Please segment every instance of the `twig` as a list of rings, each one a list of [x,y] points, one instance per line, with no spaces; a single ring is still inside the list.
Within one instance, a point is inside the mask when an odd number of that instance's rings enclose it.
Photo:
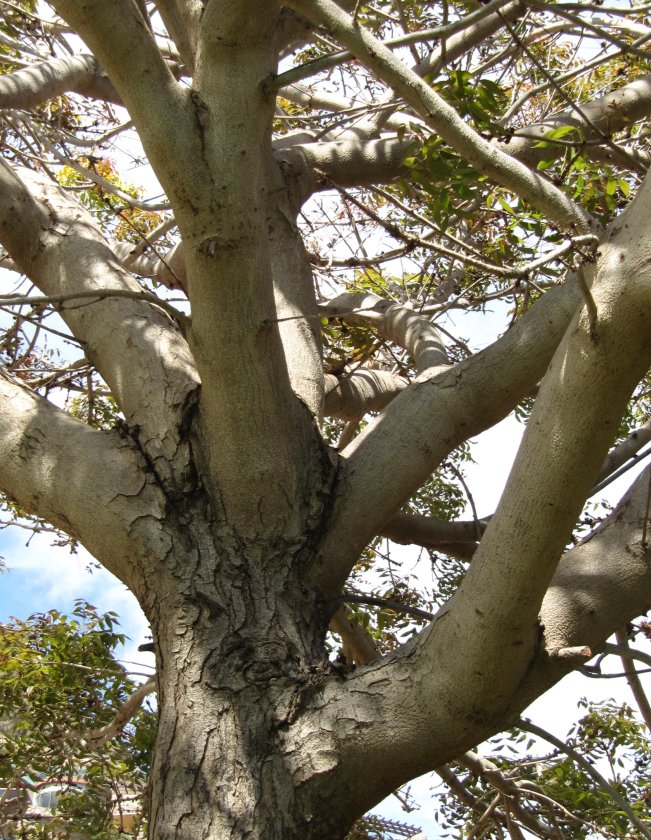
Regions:
[[[651,665],[651,655],[635,649],[630,648],[628,644],[623,645],[620,643],[616,645],[611,643],[606,643],[603,647],[603,652],[606,654],[612,654],[617,655],[628,660],[637,660],[647,665]]]
[[[110,723],[99,729],[81,734],[81,738],[90,743],[96,750],[108,741],[117,735],[134,716],[141,706],[147,696],[155,691],[157,687],[157,679],[154,675],[144,683],[126,700]]]
[[[551,743],[571,758],[592,778],[595,783],[605,791],[628,817],[630,821],[637,829],[641,836],[651,840],[651,833],[633,810],[627,801],[614,786],[609,783],[577,750],[527,719],[521,718],[518,723],[518,727]]]
[[[45,304],[55,305],[77,300],[87,300],[92,301],[114,297],[129,298],[144,301],[159,307],[181,324],[185,325],[189,320],[187,316],[166,301],[146,291],[135,291],[124,289],[98,289],[74,292],[56,295],[27,296],[15,294],[0,296],[0,306],[31,305],[41,305]]]
[[[375,596],[353,593],[346,591],[341,595],[341,601],[349,603],[358,603],[371,605],[393,610],[400,613],[409,614],[413,616],[430,620],[435,617],[434,613],[415,607],[410,606],[388,599]]]
[[[632,660],[633,656],[621,654],[621,659],[624,670],[629,686],[637,704],[638,708],[647,728],[651,731],[651,706],[644,690],[637,671]],[[616,630],[616,637],[618,646],[626,649],[631,653],[626,632],[623,628]]]

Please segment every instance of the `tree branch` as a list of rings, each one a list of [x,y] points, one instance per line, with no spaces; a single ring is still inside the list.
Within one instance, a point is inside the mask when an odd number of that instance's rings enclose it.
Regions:
[[[564,660],[555,655],[556,651],[576,647],[587,647],[594,651],[606,650],[606,639],[624,624],[646,610],[651,596],[651,555],[642,541],[651,469],[651,465],[640,474],[610,516],[584,541],[563,556],[543,602],[540,614],[540,624],[545,633],[544,648],[538,657],[529,679],[522,686],[522,700],[517,702],[520,710],[577,665],[577,661]]]
[[[651,419],[645,424],[632,432],[627,438],[612,449],[606,458],[599,475],[597,487],[593,492],[597,492],[600,485],[627,462],[636,459],[637,454],[645,445],[651,441]]]
[[[555,651],[575,647],[599,650],[616,628],[645,610],[651,596],[651,552],[641,544],[651,466],[636,481],[619,505],[588,541],[566,552],[544,598],[539,622],[544,631],[546,644],[537,646],[524,679],[517,685],[511,685],[508,701],[499,712],[479,715],[469,706],[465,686],[458,686],[458,670],[468,662],[477,637],[471,635],[469,643],[449,644],[448,627],[455,619],[447,606],[438,612],[430,626],[393,654],[388,654],[349,676],[343,687],[335,682],[326,687],[313,712],[337,723],[343,742],[343,772],[356,780],[355,793],[359,807],[430,768],[433,753],[443,762],[450,761],[490,735],[514,724],[524,708],[577,666],[577,659],[554,656]],[[484,683],[484,708],[489,709],[495,696],[501,692],[515,646],[507,643],[495,658],[473,669],[473,678]],[[382,778],[360,777],[358,767],[371,761],[383,768]],[[346,726],[351,695],[355,697],[355,721],[365,721],[364,728]]]
[[[190,395],[197,388],[198,378],[188,347],[177,325],[165,314],[148,302],[128,298],[142,296],[142,288],[121,267],[87,213],[61,190],[43,177],[28,170],[20,170],[20,176],[0,161],[0,238],[19,268],[48,296],[107,297],[85,307],[73,302],[60,305],[59,311],[73,333],[84,345],[87,356],[108,384],[129,425],[140,430],[142,443],[153,462],[157,462],[166,478],[174,480],[164,460],[188,457],[185,448],[180,446],[178,429]],[[130,341],[115,342],[116,325],[130,328]],[[111,295],[113,291],[128,296],[121,299]]]
[[[147,480],[132,442],[93,429],[35,394],[12,378],[0,368],[0,488],[26,510],[38,514],[74,538],[79,539],[96,558],[131,587],[137,584],[138,564],[158,555],[160,538],[158,523],[166,503],[161,491]],[[136,519],[142,523],[138,529],[131,530]]]
[[[0,109],[29,109],[69,91],[74,91],[83,95],[95,97],[120,104],[120,100],[108,79],[102,72],[94,56],[88,55],[62,57],[31,65],[0,77]]]
[[[463,582],[449,603],[448,639],[445,632],[436,644],[459,645],[459,627],[475,641],[455,678],[463,685],[466,707],[481,706],[485,715],[484,692],[491,690],[485,681],[491,670],[487,664],[502,657],[507,645],[512,651],[501,667],[501,682],[508,694],[494,691],[496,705],[509,703],[508,693],[526,675],[538,643],[538,615],[542,600],[583,505],[595,481],[634,388],[651,364],[651,274],[642,269],[646,245],[640,245],[638,223],[645,218],[651,198],[651,180],[647,180],[637,197],[611,231],[609,240],[602,245],[591,292],[598,311],[597,324],[585,309],[576,316],[558,348],[538,392],[534,408],[499,505],[488,526]]]
[[[467,49],[459,50],[455,37],[459,32],[466,46],[466,33],[475,33],[477,27],[482,25],[487,17],[495,18],[494,11],[503,7],[503,13],[510,19],[515,16],[507,0],[492,0],[484,6],[453,22],[440,26],[407,33],[384,42],[385,46],[395,48],[434,39],[446,42],[451,51],[450,59],[456,58]],[[282,85],[289,85],[321,73],[353,58],[353,51],[344,50],[309,61],[283,73],[275,79],[274,86],[282,89]],[[419,75],[428,74],[428,62],[425,58],[418,66]],[[337,4],[343,8],[350,7],[355,4],[341,2]],[[474,43],[473,34],[469,34],[469,40]],[[498,28],[504,24],[498,18]],[[436,57],[440,56],[439,50],[435,50]],[[489,32],[495,32],[492,27]]]
[[[385,371],[360,368],[347,375],[339,377],[331,375],[325,376],[325,394],[324,415],[346,420],[354,420],[367,413],[380,411],[408,385],[407,381]]]
[[[651,74],[642,77],[592,101],[580,105],[580,114],[571,108],[548,118],[541,123],[516,130],[508,142],[508,149],[511,154],[530,166],[535,166],[540,160],[554,156],[554,143],[544,147],[537,146],[549,132],[563,126],[573,126],[577,129],[575,142],[577,146],[586,143],[603,140],[645,118],[651,113]],[[610,149],[610,154],[618,163],[629,168],[631,162],[627,155],[618,155],[617,150]],[[557,156],[561,155],[566,147],[560,143],[556,148]]]
[[[112,721],[99,729],[83,733],[79,736],[95,750],[101,749],[108,741],[117,736],[136,714],[147,696],[157,690],[157,677],[153,676],[135,690],[119,709]]]
[[[194,74],[194,54],[196,46],[196,32],[190,30],[196,29],[192,25],[194,18],[194,13],[189,11],[189,6],[194,4],[181,3],[182,12],[176,0],[156,0],[155,4],[166,28],[168,33],[178,50],[182,60],[186,66],[190,76]]]
[[[416,544],[421,546],[445,551],[447,546],[467,545],[470,551],[474,551],[486,528],[489,520],[446,521],[427,516],[398,512],[381,527],[381,534],[395,542],[403,544]]]
[[[591,223],[589,216],[560,190],[538,173],[534,172],[490,143],[470,128],[464,120],[416,74],[410,70],[381,42],[359,26],[332,0],[292,0],[291,6],[307,16],[325,25],[372,71],[415,109],[416,113],[454,149],[481,174],[486,175],[528,201],[563,228],[586,232],[590,231]]]
[[[651,704],[644,690],[633,660],[635,656],[629,645],[626,630],[619,628],[616,632],[617,645],[624,649],[620,654],[621,661],[628,684],[634,697],[643,720],[648,730],[651,732]],[[651,666],[651,657],[649,657],[648,662]]]
[[[345,293],[319,305],[319,311],[323,316],[339,318],[351,324],[369,324],[375,326],[382,337],[402,347],[414,357],[418,374],[443,366],[449,366],[450,362],[438,329],[426,318],[406,307],[395,304],[372,293],[362,294]]]
[[[387,406],[380,422],[369,424],[347,449],[343,464],[343,475],[318,575],[321,585],[339,590],[362,549],[396,512],[438,465],[458,444],[502,419],[540,379],[580,300],[580,294],[575,283],[569,282],[563,287],[550,291],[502,338],[480,353],[429,379],[416,380]]]
[[[472,751],[468,751],[457,758],[456,762],[469,770],[475,775],[483,777],[494,788],[508,798],[510,808],[517,819],[530,830],[535,832],[542,837],[550,837],[557,836],[551,827],[543,823],[535,816],[527,811],[520,802],[520,797],[530,796],[536,798],[540,792],[528,784],[512,778],[507,778],[501,770],[490,760]],[[547,797],[541,797],[557,807],[561,807]],[[562,809],[567,814],[575,820],[574,816]]]
[[[150,162],[175,209],[185,209],[196,204],[196,198],[205,188],[205,174],[200,167],[186,167],[182,163],[189,160],[202,161],[200,137],[194,131],[195,118],[188,93],[178,85],[167,65],[152,33],[132,0],[115,0],[108,4],[100,0],[57,0],[52,4],[85,41],[106,71],[133,119]],[[174,125],[174,131],[160,131],[160,125]]]
[[[124,289],[112,289],[83,290],[56,295],[23,295],[11,294],[6,296],[0,295],[0,306],[8,306],[30,305],[36,307],[43,304],[56,306],[70,302],[85,301],[93,302],[111,298],[122,298],[145,301],[167,313],[181,324],[189,320],[185,315],[164,299],[159,298],[155,295],[144,290]]]
[[[289,190],[282,171],[274,169],[274,184],[270,186],[268,217],[271,273],[277,322],[292,390],[308,407],[315,417],[320,416],[323,407],[324,391],[321,333],[317,310],[314,281],[308,255],[303,243],[296,221],[297,210],[300,205]]]
[[[341,637],[343,644],[343,653],[348,663],[362,666],[378,658],[379,652],[374,640],[364,628],[351,619],[351,613],[343,603],[330,620],[330,630]]]

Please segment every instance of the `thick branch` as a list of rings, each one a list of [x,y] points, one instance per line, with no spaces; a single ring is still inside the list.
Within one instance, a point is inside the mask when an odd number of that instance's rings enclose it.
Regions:
[[[381,534],[395,542],[402,544],[416,544],[427,548],[438,549],[445,551],[447,546],[466,545],[471,553],[475,550],[477,542],[481,539],[487,524],[487,520],[446,521],[427,516],[398,512],[381,528]]]
[[[28,390],[0,369],[0,488],[26,510],[36,513],[81,542],[112,572],[133,588],[138,564],[155,558],[159,541],[158,520],[163,517],[165,501],[158,487],[149,484],[133,444],[120,438],[117,433],[108,434],[92,429]]]
[[[286,364],[293,391],[308,407],[314,416],[320,416],[323,404],[324,390],[321,337],[314,283],[309,258],[295,220],[299,205],[285,182],[284,175],[280,169],[272,166],[274,183],[270,185],[269,196],[268,222],[270,257],[276,316]]]
[[[367,413],[381,411],[390,401],[407,387],[407,381],[385,371],[360,368],[346,376],[338,377],[326,374],[325,380],[326,384],[324,415],[345,420],[354,420]]]
[[[343,603],[332,618],[330,624],[330,630],[341,637],[343,645],[343,654],[349,664],[364,665],[378,657],[378,650],[373,639],[362,626],[352,620],[350,611]]]
[[[111,247],[125,269],[141,277],[151,277],[169,289],[180,289],[187,293],[187,277],[182,242],[177,243],[163,258],[143,253],[131,244],[120,242],[112,242]]]
[[[309,318],[316,309],[306,254],[295,252],[295,223],[289,200],[274,194],[287,187],[271,155],[271,132],[274,113],[274,101],[265,95],[263,84],[276,67],[275,38],[280,5],[245,0],[234,5],[208,1],[201,19],[193,93],[202,143],[200,159],[206,167],[198,212],[178,220],[182,232],[192,313],[191,344],[202,381],[201,414],[208,465],[207,479],[218,479],[221,504],[229,524],[245,533],[267,533],[271,521],[286,538],[294,526],[303,531],[305,502],[311,495],[308,464],[321,447],[312,417],[292,391],[292,383],[313,411],[321,409],[322,375],[316,321]],[[287,366],[288,355],[296,365],[308,360],[306,382],[292,381]],[[294,324],[277,319],[278,304],[293,318],[300,315]],[[288,353],[281,340],[281,323],[289,324],[282,330]]]
[[[186,166],[189,160],[201,161],[201,139],[194,133],[195,117],[191,99],[186,91],[178,85],[167,65],[152,33],[132,0],[114,0],[110,4],[103,1],[58,0],[53,5],[89,46],[106,71],[133,119],[150,162],[176,211],[193,207],[205,187],[205,174],[200,167]],[[172,131],[160,131],[162,125],[174,126]]]
[[[580,104],[581,115],[570,109],[548,118],[542,123],[518,129],[508,142],[508,149],[511,154],[527,164],[535,166],[540,160],[564,153],[566,146],[560,145],[555,149],[553,145],[541,148],[535,146],[551,131],[562,126],[575,126],[577,130],[576,135],[576,143],[598,141],[604,136],[610,138],[614,134],[627,128],[645,118],[651,113],[651,75],[646,75],[588,103]]]
[[[102,72],[95,58],[89,54],[72,57],[68,56],[32,65],[0,77],[0,109],[29,109],[69,91],[114,102],[119,104],[120,100],[108,79]]]
[[[373,293],[363,294],[345,293],[319,306],[319,312],[327,317],[336,317],[353,324],[369,324],[375,326],[381,336],[402,347],[414,357],[418,374],[449,364],[447,353],[438,329],[426,318],[406,307],[395,304]]]
[[[299,143],[278,149],[275,154],[280,163],[295,173],[302,186],[304,199],[315,191],[332,189],[333,183],[341,187],[356,186],[390,181],[403,171],[403,160],[413,148],[413,142],[406,138],[401,141],[394,137],[375,139],[353,138],[328,142]]]
[[[575,282],[546,294],[504,337],[482,352],[431,378],[413,383],[384,410],[380,422],[371,424],[355,439],[346,452],[344,471],[319,574],[322,584],[338,591],[362,548],[384,525],[444,458],[461,442],[489,427],[507,415],[517,403],[541,378],[580,300],[580,294]]]
[[[651,441],[651,420],[641,427],[635,430],[623,441],[613,448],[606,458],[598,477],[598,482],[601,483],[627,462],[635,458],[637,454],[645,445]]]
[[[597,322],[585,307],[575,318],[558,349],[539,390],[536,402],[500,503],[487,528],[465,579],[450,602],[447,630],[435,644],[462,645],[458,630],[475,640],[455,678],[464,695],[465,709],[487,709],[483,692],[493,689],[495,706],[508,705],[510,693],[527,672],[539,641],[538,611],[560,557],[611,444],[633,390],[651,363],[651,272],[647,269],[648,248],[638,226],[646,223],[651,202],[651,181],[647,181],[610,235],[610,240],[602,246],[591,293],[597,311]],[[505,649],[511,650],[500,670],[500,691],[494,690],[491,664],[501,660]]]
[[[198,384],[195,368],[185,339],[169,317],[150,304],[127,298],[110,298],[87,303],[73,302],[60,305],[60,313],[74,334],[84,345],[86,354],[108,384],[129,425],[140,430],[141,443],[166,474],[165,460],[180,456],[178,430],[188,397]],[[47,295],[116,291],[140,294],[142,289],[122,268],[86,212],[50,182],[28,170],[20,170],[20,177],[5,164],[0,164],[0,238],[19,268]],[[117,327],[128,330],[129,340],[115,342]]]
[[[156,6],[166,28],[191,76],[194,71],[194,52],[195,46],[190,29],[192,22],[190,13],[183,14],[176,0],[156,0]],[[188,8],[185,2],[182,6]]]

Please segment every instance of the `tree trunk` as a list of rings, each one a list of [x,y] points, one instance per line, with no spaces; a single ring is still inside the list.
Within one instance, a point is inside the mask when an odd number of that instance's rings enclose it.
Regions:
[[[278,553],[260,547],[241,545],[231,552],[215,546],[209,558],[205,548],[201,551],[202,569],[195,574],[192,563],[179,564],[168,592],[160,584],[155,604],[148,603],[157,650],[160,718],[152,771],[150,836],[162,840],[237,840],[342,837],[356,815],[330,814],[323,786],[337,787],[333,777],[337,762],[333,734],[318,730],[318,722],[308,713],[309,699],[333,675],[324,644],[327,614],[300,584],[295,571],[311,559],[306,548]],[[214,570],[213,584],[208,568]]]

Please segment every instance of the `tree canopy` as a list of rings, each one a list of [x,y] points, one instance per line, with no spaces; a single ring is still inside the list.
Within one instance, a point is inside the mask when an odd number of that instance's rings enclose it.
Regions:
[[[599,504],[602,487],[643,458],[651,436],[648,371],[651,361],[651,289],[648,120],[651,98],[648,7],[643,3],[494,0],[487,2],[276,0],[0,0],[0,268],[0,483],[7,518],[85,548],[134,592],[151,625],[157,667],[157,735],[151,744],[153,716],[137,710],[146,693],[114,661],[115,619],[81,603],[71,619],[51,611],[5,627],[0,653],[9,668],[2,776],[13,785],[49,772],[68,777],[78,763],[104,788],[118,778],[149,779],[143,827],[156,840],[337,839],[374,828],[357,822],[372,806],[415,776],[435,769],[448,787],[441,818],[470,836],[651,837],[644,766],[651,717],[629,642],[647,639],[651,575],[647,537],[651,473],[645,469],[613,510]],[[529,704],[573,669],[599,676],[594,656],[620,656],[641,717],[617,705],[589,706],[567,745],[529,746],[530,764],[475,752],[485,739],[546,737],[520,715]],[[473,438],[513,414],[526,429],[506,487],[493,513],[479,516],[466,475]],[[73,695],[85,699],[68,723],[58,710],[46,726],[38,710]]]

